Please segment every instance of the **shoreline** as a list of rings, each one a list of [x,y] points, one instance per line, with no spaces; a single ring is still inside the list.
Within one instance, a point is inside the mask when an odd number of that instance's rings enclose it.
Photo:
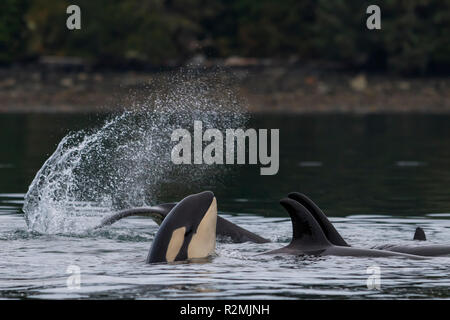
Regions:
[[[316,116],[341,115],[360,116],[373,115],[390,115],[394,116],[399,115],[450,115],[450,110],[379,110],[375,111],[369,110],[338,110],[338,109],[318,111],[302,110],[291,110],[246,110],[247,113],[251,115],[310,115]],[[77,106],[65,106],[61,108],[35,107],[31,107],[17,108],[13,107],[4,109],[0,109],[0,115],[59,115],[57,114],[90,115],[94,114],[101,115],[107,115],[116,112],[120,113],[126,110],[124,109],[108,109],[104,108],[96,109],[81,109]]]
[[[274,66],[257,68],[231,68],[218,73],[212,70],[202,70],[201,75],[226,83],[227,88],[231,88],[244,103],[249,113],[286,114],[403,114],[408,113],[431,114],[450,114],[450,78],[442,76],[422,77],[406,77],[391,75],[374,74],[296,66]],[[101,113],[120,112],[134,101],[129,98],[144,97],[148,92],[148,84],[166,78],[171,72],[100,71],[64,70],[33,67],[35,68],[20,68],[0,69],[0,113]]]

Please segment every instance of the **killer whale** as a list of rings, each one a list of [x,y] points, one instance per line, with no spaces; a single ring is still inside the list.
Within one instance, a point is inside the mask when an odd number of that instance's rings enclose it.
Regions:
[[[334,245],[345,247],[351,247],[342,237],[334,227],[323,212],[312,200],[302,193],[297,192],[293,192],[288,195],[288,197],[302,205],[309,210],[311,214],[321,227],[328,240]],[[388,251],[423,256],[435,256],[450,255],[450,246],[442,245],[422,245],[418,246],[414,245],[403,245],[388,244],[371,247],[372,249]],[[422,228],[417,227],[413,239],[416,240],[426,240],[425,234]]]
[[[176,203],[165,203],[149,207],[140,207],[122,210],[115,213],[102,219],[99,225],[98,225],[93,229],[99,229],[106,226],[111,225],[116,222],[124,218],[132,216],[149,216],[159,225],[160,225],[169,212],[175,207]]]
[[[350,246],[342,237],[331,223],[327,217],[319,207],[310,199],[306,195],[296,192],[292,192],[288,194],[288,198],[292,199],[296,201],[305,207],[319,224],[328,240],[333,244],[339,246],[344,246],[348,247]]]
[[[174,206],[167,215],[161,224],[150,249],[146,263],[168,263],[187,260],[205,258],[211,255],[215,251],[217,218],[217,203],[213,193],[209,191],[188,196]],[[306,208],[298,202],[288,197],[280,201],[281,205],[285,208],[291,218],[293,229],[293,237],[291,243],[286,247],[264,253],[268,254],[327,255],[365,257],[389,257],[393,256],[417,259],[425,259],[425,257],[387,251],[370,249],[363,249],[333,245],[327,238],[318,222]]]
[[[148,263],[168,263],[172,262],[206,258],[214,253],[216,242],[217,204],[216,199],[213,193],[209,191],[205,191],[200,193],[188,196],[174,206],[167,215],[161,224],[155,236],[146,261]]]
[[[431,257],[436,256],[445,256],[450,255],[450,245],[419,245],[421,246],[415,245],[403,245],[387,244],[385,245],[375,246],[374,248],[396,252],[401,252],[413,254],[423,256],[427,256]],[[422,241],[426,241],[426,237],[425,233],[423,229],[419,227],[417,227],[414,234],[413,240]]]
[[[415,259],[425,259],[425,257],[415,255],[384,250],[355,248],[348,246],[341,246],[332,244],[325,234],[320,224],[307,208],[297,201],[290,198],[285,198],[280,200],[280,204],[285,208],[291,218],[293,234],[291,242],[285,247],[262,253],[263,254],[278,255],[278,254],[301,255],[323,256],[327,255],[340,256],[369,257],[401,257]]]
[[[419,227],[417,227],[415,231],[415,233],[413,239],[414,240],[422,241],[426,241],[426,237],[425,233],[423,229]]]
[[[124,218],[132,216],[150,216],[156,223],[160,225],[169,213],[178,203],[165,203],[154,206],[148,207],[142,207],[123,210],[106,217],[94,228],[97,229],[110,225]],[[218,216],[217,221],[216,232],[219,237],[224,237],[234,242],[239,243],[247,242],[264,243],[270,242],[271,241],[247,230],[233,223],[222,217]]]
[[[331,223],[327,217],[323,212],[312,200],[302,193],[296,192],[290,192],[287,197],[295,200],[301,204],[311,213],[322,229],[327,238],[333,245],[347,247],[351,247],[343,238]],[[149,216],[160,225],[170,211],[178,203],[165,203],[150,207],[143,207],[124,210],[113,214],[103,219],[101,223],[95,228],[100,228],[113,223],[123,218],[131,216]],[[218,215],[216,228],[218,237],[226,237],[237,243],[247,242],[264,243],[271,241],[247,230],[219,216]],[[384,250],[403,253],[408,253],[427,256],[436,256],[449,254],[450,250],[449,246],[434,245],[416,246],[404,246],[388,244],[388,245],[373,246],[372,249]],[[422,228],[418,227],[414,235],[414,240],[427,240]]]

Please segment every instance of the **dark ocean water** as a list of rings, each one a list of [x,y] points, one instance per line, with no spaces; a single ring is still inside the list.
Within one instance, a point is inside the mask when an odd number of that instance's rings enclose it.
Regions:
[[[308,195],[325,211],[341,234],[353,245],[363,247],[389,243],[413,244],[412,237],[416,226],[424,227],[430,243],[450,243],[450,117],[429,115],[314,116],[310,115],[259,115],[250,117],[249,128],[280,128],[280,170],[276,176],[259,176],[259,165],[233,167],[208,179],[201,179],[191,183],[189,171],[177,179],[164,182],[152,198],[154,203],[176,201],[189,194],[207,189],[214,191],[218,200],[219,214],[244,227],[274,241],[268,244],[236,244],[218,241],[216,255],[206,264],[146,265],[144,261],[158,226],[147,218],[130,218],[105,229],[93,231],[88,228],[75,232],[41,233],[27,229],[22,209],[28,188],[37,172],[68,132],[101,125],[103,118],[91,115],[0,115],[0,298],[142,298],[146,299],[187,298],[344,298],[450,298],[450,258],[445,257],[414,261],[398,258],[292,257],[254,256],[259,253],[285,245],[291,238],[291,222],[277,201],[291,191],[300,191]],[[367,288],[368,267],[380,267],[381,290]],[[101,217],[94,214],[99,209],[84,203],[78,221],[98,221]],[[81,273],[80,289],[67,288],[70,266],[77,266]]]

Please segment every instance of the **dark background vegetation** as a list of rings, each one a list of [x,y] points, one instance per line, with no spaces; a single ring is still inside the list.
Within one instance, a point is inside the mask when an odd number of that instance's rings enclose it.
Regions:
[[[432,73],[450,70],[450,0],[392,0],[376,1],[354,0],[97,0],[1,0],[0,5],[0,62],[5,65],[34,61],[43,56],[78,56],[97,66],[120,67],[134,65],[159,67],[183,65],[195,56],[207,59],[222,59],[232,56],[259,58],[272,58],[281,61],[297,61],[301,62],[322,61],[352,68],[412,74]],[[81,7],[82,30],[69,31],[66,27],[66,7],[71,4],[77,4]],[[367,30],[366,25],[366,9],[371,3],[381,6],[382,30]]]

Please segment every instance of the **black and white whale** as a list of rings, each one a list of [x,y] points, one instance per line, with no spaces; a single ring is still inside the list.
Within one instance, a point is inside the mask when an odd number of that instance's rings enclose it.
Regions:
[[[320,208],[309,198],[305,195],[297,192],[292,192],[287,197],[295,200],[301,204],[311,213],[322,229],[328,240],[334,245],[338,246],[351,247],[343,238],[335,228]],[[177,203],[165,203],[150,207],[142,207],[123,210],[115,213],[103,219],[101,223],[95,228],[100,228],[111,224],[123,218],[131,216],[149,216],[160,225],[171,209],[175,207]],[[258,243],[266,243],[270,241],[235,224],[222,217],[218,216],[216,229],[218,237],[225,237],[230,239],[235,242],[240,243],[248,241]],[[372,247],[374,249],[385,250],[389,251],[427,256],[437,256],[450,254],[450,246],[440,245],[425,245],[417,246],[388,244]],[[414,240],[427,240],[422,228],[417,228],[414,236]]]
[[[213,193],[209,191],[205,191],[200,193],[188,196],[174,206],[170,211],[162,222],[155,236],[146,261],[148,263],[168,263],[172,262],[206,258],[212,255],[215,251],[216,239],[217,209],[217,203]]]
[[[176,202],[171,203],[164,203],[149,207],[140,207],[122,210],[103,218],[99,225],[94,228],[97,229],[110,225],[124,218],[134,216],[146,216],[152,218],[159,226],[173,207],[175,208]],[[343,246],[349,246],[347,243],[337,231],[319,207],[314,202],[304,195],[296,192],[288,194],[291,198],[296,199],[311,212],[322,228],[327,237],[333,244]],[[262,243],[267,243],[271,241],[239,226],[222,217],[218,216],[216,230],[219,237],[224,237],[230,239],[234,242],[239,243],[247,242]],[[420,227],[413,238],[421,239],[425,237],[422,229]]]
[[[320,208],[310,199],[306,195],[296,192],[292,192],[287,197],[297,202],[306,208],[311,214],[320,226],[329,242],[336,246],[347,247],[351,247],[342,237],[334,227]],[[407,245],[385,244],[387,245],[374,246],[372,249],[382,250],[400,253],[403,253],[422,256],[437,256],[450,255],[450,246],[446,245]],[[413,239],[416,240],[426,240],[425,234],[422,228],[418,227],[415,232]]]
[[[174,206],[163,220],[151,246],[147,259],[147,263],[166,263],[207,258],[214,253],[216,242],[217,210],[217,203],[213,193],[209,191],[188,196]],[[380,250],[355,248],[347,246],[335,246],[327,238],[319,224],[308,209],[295,200],[287,198],[280,201],[281,205],[285,208],[291,217],[293,229],[293,238],[290,244],[283,248],[264,253],[267,254],[322,255],[350,256],[361,257],[385,257],[396,256],[417,259],[424,259],[424,257],[401,253]]]
[[[415,233],[413,237],[413,240],[424,241],[426,241],[426,237],[425,233],[423,229],[419,227],[417,227],[415,231]]]
[[[308,209],[297,201],[290,198],[280,200],[280,204],[287,210],[292,222],[293,236],[291,242],[286,246],[282,248],[266,252],[261,254],[279,255],[277,254],[325,256],[325,255],[342,256],[367,257],[401,257],[415,259],[425,259],[425,257],[415,255],[384,250],[355,248],[348,246],[335,245],[328,239],[324,232],[322,227],[316,219]],[[330,228],[328,234],[333,234],[333,229]]]
[[[147,216],[152,218],[156,223],[160,225],[168,214],[178,203],[165,203],[154,206],[134,208],[120,211],[104,218],[96,228],[97,229],[114,223],[121,219],[132,216]],[[264,238],[241,227],[233,223],[222,217],[218,216],[216,230],[218,236],[230,239],[234,242],[239,243],[247,242],[264,243],[270,242],[270,240]]]
[[[405,245],[387,244],[383,245],[375,246],[374,248],[382,250],[386,250],[394,252],[399,252],[412,254],[416,255],[432,257],[441,256],[450,256],[450,245],[437,245],[433,244],[427,245]],[[425,239],[420,238],[423,234],[424,238],[425,236],[421,228],[417,228],[415,233],[414,240],[420,240],[424,241]],[[417,236],[419,232],[420,237]]]

